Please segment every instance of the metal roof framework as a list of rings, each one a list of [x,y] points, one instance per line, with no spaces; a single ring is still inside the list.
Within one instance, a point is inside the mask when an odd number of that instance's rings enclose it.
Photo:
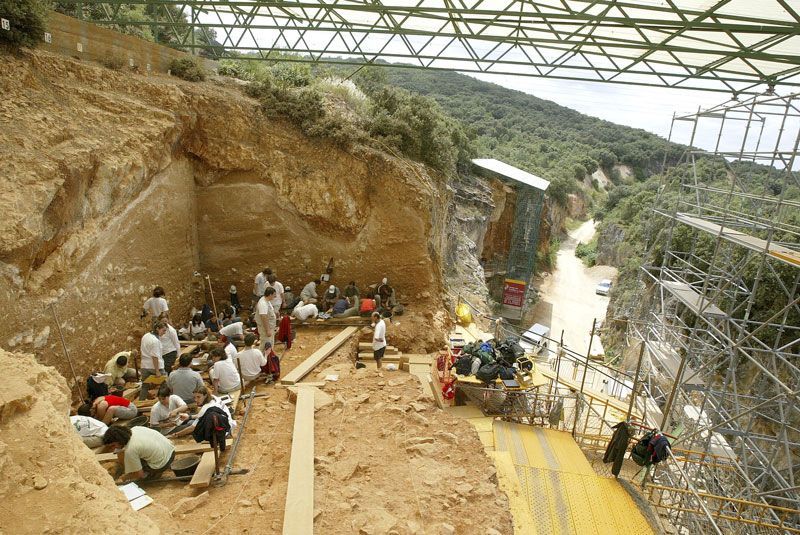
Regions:
[[[191,50],[203,49],[220,58],[231,52],[252,54],[254,59],[274,59],[318,63],[333,62],[363,65],[390,63],[408,67],[717,91],[738,94],[759,93],[778,85],[786,89],[800,87],[800,3],[796,0],[511,0],[368,0],[61,0],[79,6],[102,6],[102,16],[94,22],[124,26],[147,26],[172,33],[176,45]],[[163,10],[160,22],[142,20],[128,7],[140,5]],[[197,42],[196,33],[216,29],[218,45]]]

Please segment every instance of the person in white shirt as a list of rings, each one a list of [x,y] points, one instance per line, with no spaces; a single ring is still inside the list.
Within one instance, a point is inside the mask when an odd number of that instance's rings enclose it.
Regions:
[[[237,423],[233,418],[228,407],[219,397],[213,396],[210,390],[207,387],[203,386],[196,389],[194,393],[194,402],[199,409],[193,420],[191,425],[194,427],[207,410],[212,407],[216,407],[222,410],[228,418],[231,429],[231,433],[236,428]]]
[[[233,344],[226,336],[222,335],[219,340],[219,347],[223,348],[229,360],[235,363],[237,352],[236,348]]]
[[[307,304],[302,301],[301,300],[292,312],[292,316],[301,321],[305,321],[310,318],[315,318],[318,314],[318,309],[316,305],[312,303],[307,303]]]
[[[154,404],[151,409],[150,420],[150,427],[156,429],[161,429],[164,434],[177,437],[187,434],[192,431],[191,424],[188,422],[189,418],[187,413],[189,409],[188,405],[178,396],[173,394],[170,388],[167,384],[163,384],[159,387],[158,396],[158,403]]]
[[[219,330],[219,334],[226,336],[230,340],[243,340],[244,336],[244,326],[242,321],[238,321],[229,324],[223,327]]]
[[[189,325],[189,329],[190,335],[192,340],[201,340],[205,338],[207,333],[207,328],[205,324],[202,320],[202,317],[200,313],[195,313],[192,318]]]
[[[270,267],[265,268],[255,276],[254,282],[253,297],[253,304],[257,303],[263,295],[267,284],[267,277],[273,273]]]
[[[248,333],[245,337],[244,341],[245,345],[245,349],[237,354],[237,358],[241,370],[242,378],[246,384],[256,379],[262,372],[262,367],[266,366],[267,360],[263,352],[259,349],[253,347],[256,339],[255,335]]]
[[[163,336],[159,337],[162,347],[162,359],[164,363],[164,368],[168,375],[172,370],[180,350],[180,344],[177,332],[172,325],[168,314],[164,313],[161,316],[161,321],[166,324],[167,329]]]
[[[223,394],[235,391],[241,388],[240,376],[233,361],[228,359],[228,356],[222,348],[216,348],[211,352],[211,356],[214,363],[209,372],[210,377],[216,394]]]
[[[265,342],[269,341],[273,345],[277,321],[276,313],[271,303],[275,290],[273,287],[267,287],[264,292],[264,296],[257,302],[255,313],[255,317],[260,339],[259,348],[263,351]]]
[[[381,317],[380,313],[376,312],[372,312],[372,318],[374,330],[373,337],[373,344],[374,358],[377,364],[377,368],[382,368],[382,359],[384,355],[387,344],[386,341],[386,327],[385,322]]]
[[[139,401],[147,399],[148,388],[144,382],[148,377],[153,376],[159,377],[165,374],[164,361],[162,357],[162,347],[160,339],[167,331],[167,327],[165,323],[159,321],[154,324],[152,332],[145,333],[141,340],[140,350],[141,360],[140,376],[142,381],[139,397]]]
[[[283,305],[284,286],[276,278],[274,274],[270,274],[267,278],[267,286],[272,288],[275,290],[275,294],[272,295],[271,303],[276,314],[279,313]]]
[[[70,416],[71,423],[85,445],[90,448],[96,448],[103,445],[103,437],[108,427],[106,424],[89,416],[77,415],[75,416]]]
[[[156,321],[162,313],[169,311],[168,303],[165,298],[165,292],[163,288],[157,285],[152,292],[152,297],[148,298],[144,303],[141,318],[145,317],[149,314],[152,321]]]
[[[317,286],[321,283],[321,279],[315,279],[307,284],[301,291],[300,295],[300,299],[307,304],[310,303],[317,303]]]

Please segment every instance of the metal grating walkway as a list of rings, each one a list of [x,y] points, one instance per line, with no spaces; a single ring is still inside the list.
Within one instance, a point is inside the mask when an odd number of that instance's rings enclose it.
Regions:
[[[588,461],[569,433],[499,421],[494,421],[495,448],[499,452],[509,452],[513,461],[522,491],[526,498],[538,533],[559,534],[618,534],[633,535],[654,533],[647,521],[625,489],[614,478],[606,478],[596,475]]]

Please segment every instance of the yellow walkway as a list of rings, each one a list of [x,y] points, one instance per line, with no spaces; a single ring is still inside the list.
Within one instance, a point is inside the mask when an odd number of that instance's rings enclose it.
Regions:
[[[495,420],[493,425],[496,453],[508,452],[513,463],[522,493],[526,497],[537,534],[623,534],[627,535],[652,534],[652,530],[631,497],[615,479],[597,476],[588,461],[569,433],[499,421]]]

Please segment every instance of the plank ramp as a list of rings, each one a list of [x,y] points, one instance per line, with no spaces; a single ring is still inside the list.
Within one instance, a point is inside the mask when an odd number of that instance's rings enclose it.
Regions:
[[[283,523],[283,535],[313,535],[314,513],[314,389],[301,386],[298,390],[296,403],[289,472]]]
[[[357,327],[347,327],[319,349],[288,374],[281,379],[281,384],[287,384],[292,385],[297,383],[344,343],[359,330]]]
[[[189,483],[189,487],[194,488],[208,488],[215,471],[215,462],[214,451],[203,453],[199,464]]]

